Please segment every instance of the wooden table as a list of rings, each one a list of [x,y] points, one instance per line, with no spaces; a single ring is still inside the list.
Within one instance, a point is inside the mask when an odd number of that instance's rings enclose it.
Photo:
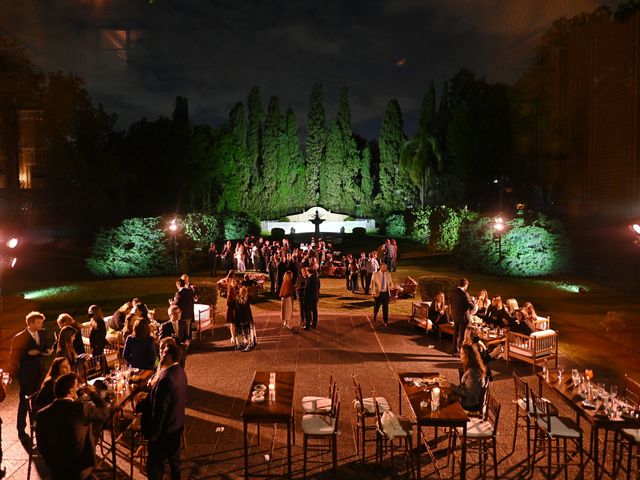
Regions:
[[[134,383],[127,383],[123,391],[117,390],[111,401],[108,402],[110,413],[109,417],[105,424],[104,428],[109,430],[111,437],[111,443],[110,447],[112,468],[113,472],[113,479],[117,478],[117,464],[116,460],[117,454],[117,442],[120,437],[118,433],[118,423],[121,415],[127,403],[131,401],[137,393],[146,388],[148,381],[154,373],[154,370],[142,370],[136,374],[140,380]]]
[[[421,479],[421,466],[420,455],[422,427],[447,427],[454,428],[459,427],[463,429],[463,437],[466,438],[468,417],[458,401],[448,402],[449,389],[441,387],[440,408],[436,411],[432,411],[430,405],[430,391],[431,387],[418,387],[412,382],[405,381],[405,378],[426,378],[439,376],[438,372],[404,372],[398,373],[399,381],[399,402],[401,415],[402,397],[403,390],[407,397],[417,421],[417,478]],[[460,478],[464,480],[466,476],[466,442],[462,442],[461,465]],[[439,472],[438,465],[427,442],[425,442],[426,449],[432,458],[435,468]],[[420,404],[423,401],[427,401],[429,405],[423,409]]]
[[[579,423],[581,417],[590,423],[592,429],[591,436],[592,451],[591,453],[594,463],[594,478],[599,479],[605,471],[604,464],[606,451],[603,449],[602,461],[602,465],[600,464],[599,441],[599,430],[615,430],[623,428],[640,428],[640,419],[612,418],[604,416],[596,415],[597,409],[587,409],[582,406],[583,398],[579,393],[579,389],[573,387],[571,375],[564,374],[561,382],[559,382],[557,373],[551,372],[548,381],[542,373],[537,373],[539,384],[539,392],[542,397],[542,386],[545,385],[560,395],[562,399],[576,414],[576,423]]]
[[[506,340],[506,334],[500,334],[496,331],[491,331],[485,332],[481,327],[478,331],[478,335],[481,341],[488,347],[492,345],[497,345],[504,344]],[[503,329],[502,331],[507,331]]]
[[[286,424],[287,430],[287,455],[288,477],[291,478],[292,472],[292,463],[291,459],[292,439],[294,432],[294,417],[293,400],[295,381],[295,372],[289,371],[276,371],[276,396],[273,402],[269,400],[269,391],[265,392],[265,401],[261,403],[254,403],[251,399],[254,386],[258,384],[269,385],[270,371],[256,371],[249,392],[242,415],[243,419],[244,453],[245,479],[249,479],[249,457],[248,424],[255,424],[278,424]]]

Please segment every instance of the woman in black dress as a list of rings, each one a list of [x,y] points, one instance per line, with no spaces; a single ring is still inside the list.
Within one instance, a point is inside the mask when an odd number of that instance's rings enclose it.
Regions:
[[[245,286],[241,286],[235,299],[235,320],[236,338],[242,342],[241,351],[246,352],[253,350],[257,345],[257,339],[253,317],[251,309],[248,288]]]

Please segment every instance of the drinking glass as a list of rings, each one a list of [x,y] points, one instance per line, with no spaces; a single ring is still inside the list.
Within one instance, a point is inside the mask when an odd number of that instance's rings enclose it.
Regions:
[[[11,377],[9,373],[10,372],[3,372],[2,375],[2,382],[5,387],[9,385],[12,381]]]
[[[560,384],[562,381],[563,374],[564,370],[564,366],[563,364],[559,364],[558,367],[558,380]]]
[[[573,382],[573,386],[576,387],[579,383],[579,371],[576,369],[572,369],[571,373]]]
[[[617,385],[611,385],[611,397],[615,400],[617,397],[618,392],[618,388]]]

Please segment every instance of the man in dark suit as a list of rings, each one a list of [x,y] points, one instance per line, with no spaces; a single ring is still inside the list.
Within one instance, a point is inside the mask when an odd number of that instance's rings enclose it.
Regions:
[[[194,313],[195,293],[194,289],[189,287],[183,278],[179,278],[176,282],[177,291],[172,302],[179,307],[181,311],[181,315],[180,319],[184,324],[187,334],[190,339],[191,333],[191,324],[194,317]]]
[[[180,308],[176,305],[171,305],[168,310],[169,320],[161,324],[159,328],[159,341],[167,337],[171,337],[175,338],[177,343],[179,344],[185,341],[188,337],[185,323],[180,321],[181,315]]]
[[[136,409],[142,412],[142,433],[148,441],[148,450],[147,471],[149,480],[162,480],[165,461],[169,463],[172,480],[180,480],[180,451],[181,436],[184,428],[187,387],[187,378],[183,369],[179,363],[179,347],[171,342],[165,342],[161,354],[161,370],[151,390],[148,395],[140,394],[137,398],[138,402]]]
[[[96,464],[95,457],[95,442],[92,426],[97,423],[101,424],[109,418],[109,409],[91,385],[84,387],[82,393],[88,394],[90,401],[78,401],[78,376],[74,373],[68,373],[58,378],[55,383],[54,388],[56,400],[38,412],[36,432],[38,448],[51,472],[52,480],[84,480],[90,477]]]
[[[17,378],[20,384],[19,401],[17,416],[17,427],[19,438],[23,443],[29,440],[29,435],[25,432],[28,407],[28,402],[25,397],[38,391],[46,373],[44,358],[54,352],[47,343],[47,337],[43,325],[45,317],[42,313],[33,311],[26,316],[27,328],[14,336],[12,340],[10,355],[10,371],[15,377],[17,371]]]
[[[311,267],[308,269],[309,273],[305,283],[304,294],[304,304],[306,311],[306,324],[304,329],[317,328],[318,318],[318,307],[320,283],[315,267]]]
[[[473,300],[467,291],[469,282],[466,278],[462,278],[459,282],[457,287],[451,291],[450,298],[450,312],[451,318],[454,323],[454,354],[458,355],[464,339],[464,333],[469,323],[475,307]]]

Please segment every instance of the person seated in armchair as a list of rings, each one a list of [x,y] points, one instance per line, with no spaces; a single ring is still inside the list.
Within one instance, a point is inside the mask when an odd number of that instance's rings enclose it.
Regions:
[[[428,319],[431,320],[434,329],[437,330],[439,325],[449,323],[449,308],[446,304],[445,296],[444,292],[440,291],[441,292],[437,292],[434,300],[429,307],[428,312]]]

